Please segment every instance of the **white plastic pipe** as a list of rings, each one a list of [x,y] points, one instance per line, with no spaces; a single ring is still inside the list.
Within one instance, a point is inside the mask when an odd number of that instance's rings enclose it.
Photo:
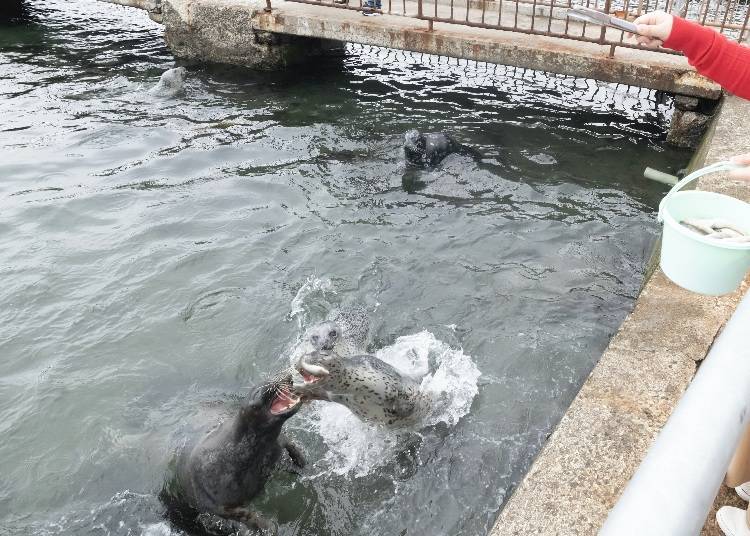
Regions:
[[[608,517],[599,534],[603,536],[686,536],[699,534],[720,486],[734,451],[750,418],[750,293],[747,293],[715,342],[692,382]]]
[[[654,168],[646,167],[643,174],[644,178],[648,179],[665,184],[671,186],[675,185],[679,181],[678,177],[655,169]]]

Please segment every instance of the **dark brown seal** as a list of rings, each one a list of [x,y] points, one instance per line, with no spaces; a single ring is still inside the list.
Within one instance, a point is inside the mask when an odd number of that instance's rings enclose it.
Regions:
[[[282,380],[266,383],[255,388],[237,412],[203,437],[188,445],[178,454],[171,477],[167,481],[159,497],[167,508],[168,518],[177,526],[192,533],[199,532],[212,535],[255,534],[249,530],[258,528],[276,534],[275,524],[261,517],[249,507],[249,502],[262,491],[266,482],[278,464],[285,449],[295,467],[303,468],[305,462],[301,451],[280,434],[284,422],[299,410],[301,399],[290,392],[291,378],[287,376]]]

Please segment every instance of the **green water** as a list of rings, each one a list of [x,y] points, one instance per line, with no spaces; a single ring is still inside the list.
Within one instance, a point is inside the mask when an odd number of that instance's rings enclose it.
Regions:
[[[478,391],[456,424],[437,423],[386,449],[357,427],[340,441],[329,408],[309,407],[289,421],[288,431],[302,446],[311,462],[304,476],[277,475],[257,503],[259,509],[279,522],[281,535],[484,535],[634,302],[658,230],[654,210],[664,188],[640,178],[645,166],[673,172],[687,164],[689,154],[665,147],[665,130],[671,111],[652,92],[535,72],[351,45],[343,58],[316,61],[296,71],[271,75],[191,66],[183,94],[156,99],[147,92],[175,62],[163,44],[160,28],[139,12],[91,1],[29,0],[25,19],[0,27],[0,437],[0,535],[169,534],[156,496],[171,455],[204,409],[233,400],[269,371],[280,368],[304,329],[342,303],[362,303],[370,313],[373,351],[392,348],[398,337],[429,333],[433,340],[470,358],[479,370]],[[452,155],[437,168],[406,181],[400,140],[407,129],[446,130],[483,156]]]

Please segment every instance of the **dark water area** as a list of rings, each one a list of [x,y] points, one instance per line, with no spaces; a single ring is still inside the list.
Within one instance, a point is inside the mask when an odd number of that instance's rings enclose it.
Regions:
[[[180,534],[165,525],[157,495],[171,457],[196,422],[207,420],[217,407],[229,407],[265,375],[284,366],[305,329],[341,304],[359,303],[368,309],[372,330],[370,350],[395,359],[412,351],[450,375],[438,378],[456,397],[443,419],[398,440],[351,420],[338,409],[318,404],[302,410],[288,422],[288,432],[304,449],[311,463],[302,477],[281,473],[273,478],[255,507],[279,523],[281,535],[483,535],[487,531],[634,303],[658,231],[654,211],[665,188],[640,178],[646,165],[673,173],[686,165],[690,155],[664,145],[671,105],[650,91],[498,66],[350,45],[343,57],[315,61],[282,74],[189,65],[184,91],[168,98],[149,93],[163,71],[175,66],[157,25],[140,12],[87,0],[29,0],[20,16],[6,17],[0,30],[0,442],[0,535]],[[478,154],[453,154],[434,170],[409,174],[400,149],[404,131],[447,131]],[[458,382],[472,366],[481,374],[465,384]]]

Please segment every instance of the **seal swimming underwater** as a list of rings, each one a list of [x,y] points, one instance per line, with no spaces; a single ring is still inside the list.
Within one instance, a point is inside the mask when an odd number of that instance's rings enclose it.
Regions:
[[[322,350],[301,357],[296,366],[303,379],[303,383],[295,382],[293,388],[296,394],[307,400],[324,400],[338,403],[345,406],[362,420],[393,426],[409,425],[416,422],[427,413],[431,403],[429,397],[421,391],[419,383],[413,378],[400,373],[396,368],[372,355],[360,355],[343,357],[335,353]]]
[[[269,530],[275,534],[275,525],[250,509],[248,503],[261,492],[281,458],[283,449],[287,452],[293,465],[301,469],[306,463],[300,449],[281,436],[281,429],[284,422],[298,411],[302,400],[290,392],[291,378],[288,374],[284,379],[261,384],[254,389],[237,413],[200,439],[184,448],[175,461],[173,476],[167,480],[160,496],[170,520],[179,527],[191,531],[198,530],[210,535],[250,534],[250,528]]]

